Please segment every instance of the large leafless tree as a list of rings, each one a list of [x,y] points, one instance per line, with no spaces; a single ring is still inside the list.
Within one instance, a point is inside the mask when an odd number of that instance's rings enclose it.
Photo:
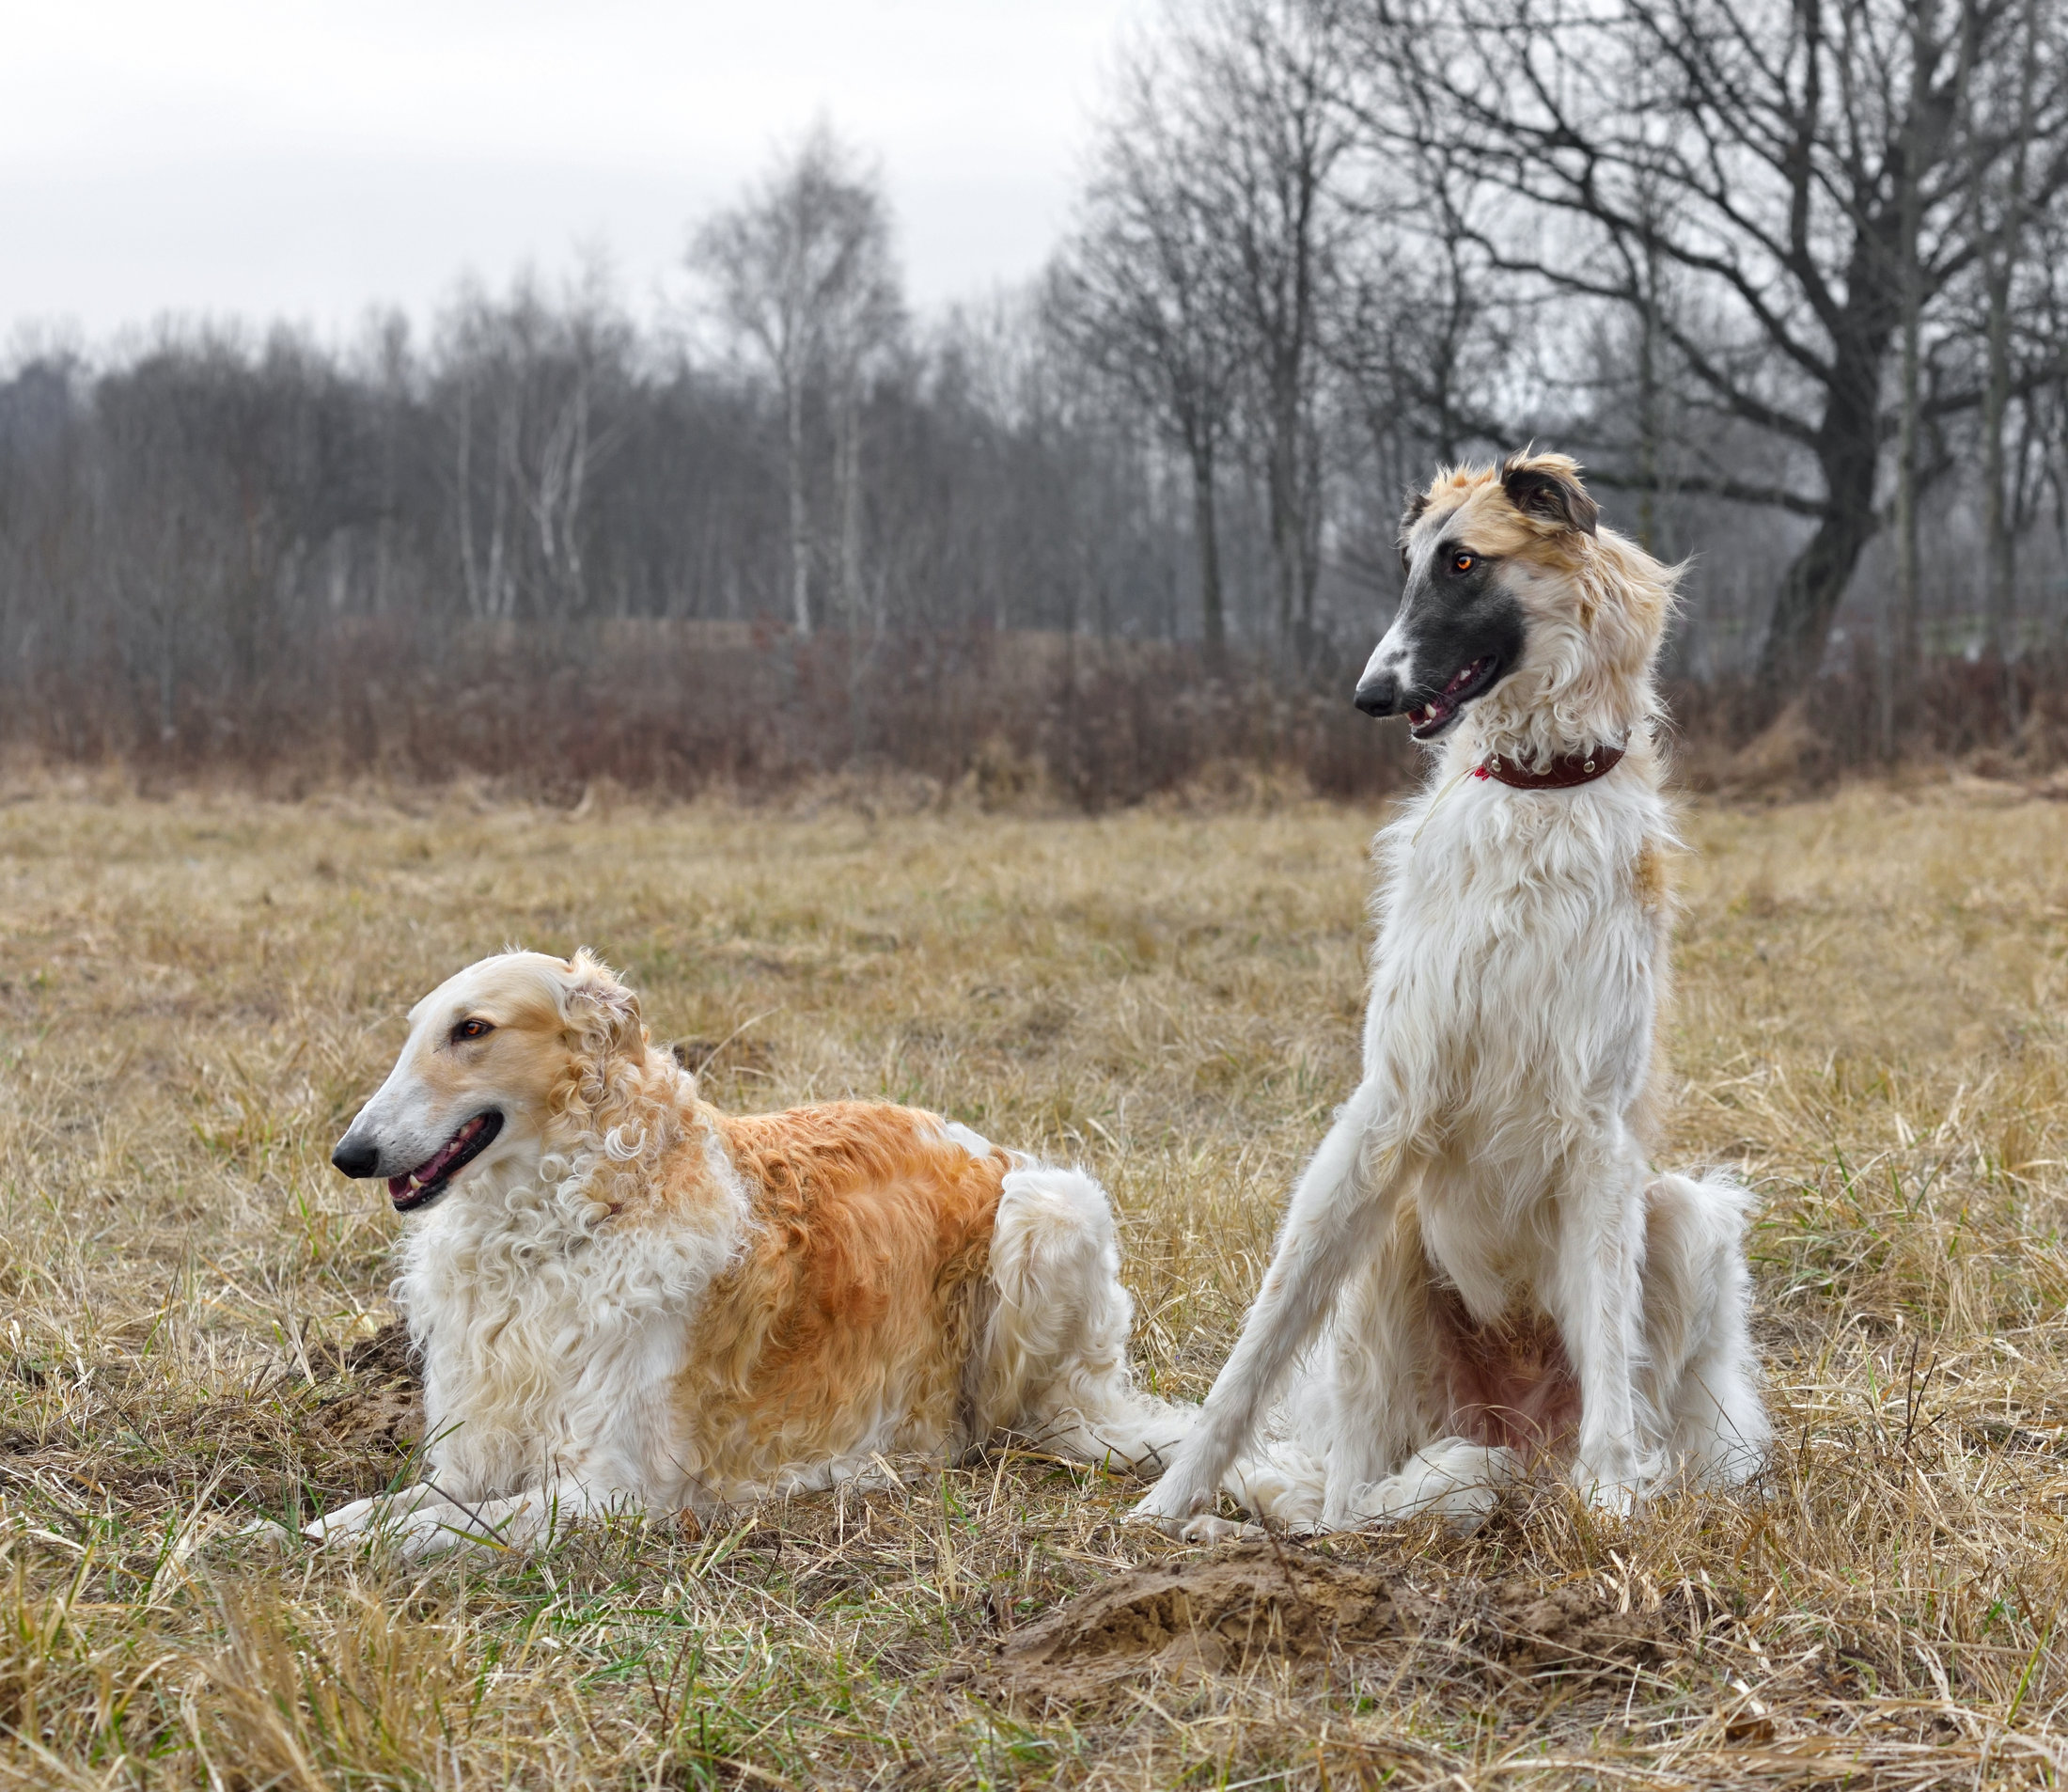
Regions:
[[[1770,707],[1815,673],[1832,619],[1881,516],[1879,488],[1888,443],[1978,405],[1983,394],[1965,366],[1920,355],[1919,397],[1906,414],[1890,378],[1907,304],[1916,306],[1921,341],[1982,252],[1970,196],[2022,155],[2019,205],[2043,211],[2068,187],[2068,88],[2057,53],[2035,55],[2022,0],[1374,0],[1366,14],[1367,41],[1389,78],[1366,92],[1373,129],[1438,163],[1454,210],[1499,265],[1565,298],[1642,311],[1667,341],[1691,401],[1765,433],[1781,448],[1768,479],[1723,469],[1684,476],[1684,486],[1810,517],[1815,527],[1779,582],[1757,670]],[[1663,262],[1685,277],[1690,303],[1660,308],[1649,273]],[[1979,109],[1967,102],[1980,86],[2017,91],[2029,72],[2034,82],[2021,107]]]
[[[1240,327],[1256,445],[1264,467],[1278,633],[1308,659],[1314,652],[1324,471],[1316,420],[1327,284],[1338,246],[1351,226],[1336,174],[1353,147],[1353,120],[1342,102],[1354,54],[1337,0],[1215,0],[1181,40],[1190,66],[1196,136],[1203,150],[1195,171],[1225,241],[1230,266],[1229,305]]]
[[[1200,582],[1202,632],[1209,654],[1224,656],[1228,636],[1217,520],[1221,459],[1231,423],[1243,340],[1230,304],[1224,221],[1196,172],[1208,151],[1171,112],[1163,70],[1145,60],[1127,70],[1120,109],[1108,123],[1082,223],[1058,261],[1053,285],[1056,321],[1088,364],[1114,382],[1181,447],[1188,470]]]

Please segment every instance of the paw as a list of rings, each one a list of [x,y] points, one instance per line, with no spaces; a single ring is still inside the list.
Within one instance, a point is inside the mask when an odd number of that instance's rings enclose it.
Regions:
[[[493,1549],[504,1547],[503,1539],[470,1517],[464,1510],[452,1506],[434,1506],[415,1512],[380,1532],[378,1539],[402,1560],[415,1562],[463,1549]]]
[[[377,1497],[353,1501],[324,1515],[303,1527],[302,1535],[321,1545],[336,1544],[359,1536],[378,1521],[382,1501]]]
[[[1179,1541],[1198,1544],[1214,1544],[1230,1540],[1262,1540],[1268,1534],[1262,1526],[1254,1523],[1227,1519],[1206,1513],[1191,1519],[1176,1533]]]
[[[400,1495],[370,1497],[348,1503],[303,1527],[303,1535],[323,1546],[348,1545],[392,1533],[404,1523],[413,1521],[433,1509],[444,1509],[444,1503],[425,1490],[415,1489]]]
[[[1128,1523],[1146,1525],[1173,1539],[1183,1539],[1190,1527],[1212,1501],[1205,1491],[1176,1484],[1176,1476],[1167,1473],[1154,1488],[1136,1504],[1128,1515]]]
[[[274,1520],[259,1519],[230,1530],[227,1534],[239,1541],[281,1549],[296,1547],[303,1541],[303,1534]]]
[[[1636,1509],[1637,1488],[1630,1481],[1606,1476],[1591,1477],[1575,1470],[1574,1479],[1588,1506],[1592,1510],[1606,1516],[1622,1518],[1628,1518]]]

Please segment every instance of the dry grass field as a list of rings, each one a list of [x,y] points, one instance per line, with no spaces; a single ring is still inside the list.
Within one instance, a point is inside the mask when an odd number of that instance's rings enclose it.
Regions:
[[[327,1168],[329,1144],[389,1061],[408,1002],[463,962],[511,940],[562,951],[586,941],[630,973],[656,1036],[685,1042],[715,1099],[748,1108],[853,1094],[914,1101],[1094,1169],[1121,1206],[1141,1356],[1165,1390],[1203,1392],[1261,1269],[1284,1189],[1354,1078],[1370,812],[1299,804],[1066,818],[805,809],[518,809],[468,798],[166,799],[22,782],[0,813],[0,1785],[92,1787],[1405,1786],[2049,1784],[2068,1762],[2068,807],[1974,782],[1689,815],[1671,1155],[1741,1166],[1766,1202],[1753,1246],[1780,1450],[1755,1494],[1671,1500],[1616,1524],[1543,1488],[1463,1542],[1430,1528],[1216,1552],[1178,1548],[1118,1524],[1135,1486],[1015,1454],[912,1475],[902,1492],[805,1498],[713,1526],[597,1531],[547,1554],[431,1564],[260,1547],[233,1533],[253,1517],[304,1516],[407,1471],[385,1306],[386,1202]]]

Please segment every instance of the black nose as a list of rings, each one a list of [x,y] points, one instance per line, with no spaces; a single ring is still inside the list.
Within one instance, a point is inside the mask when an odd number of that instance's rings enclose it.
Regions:
[[[1381,672],[1369,677],[1357,686],[1355,696],[1355,706],[1369,716],[1383,717],[1396,714],[1402,697],[1399,678],[1391,672]]]
[[[335,1148],[332,1157],[334,1167],[349,1178],[363,1179],[372,1176],[377,1170],[380,1155],[378,1149],[370,1145],[351,1143],[349,1136]]]

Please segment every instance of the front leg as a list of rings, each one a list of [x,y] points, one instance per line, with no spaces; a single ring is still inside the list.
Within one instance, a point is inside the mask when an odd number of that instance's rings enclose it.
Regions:
[[[421,1513],[442,1508],[458,1513],[452,1502],[429,1484],[417,1484],[396,1492],[363,1498],[331,1511],[303,1527],[303,1535],[322,1545],[350,1543],[382,1533]]]
[[[525,1549],[551,1545],[584,1518],[624,1502],[592,1495],[581,1482],[561,1477],[543,1488],[507,1497],[473,1501],[446,1498],[430,1482],[396,1493],[355,1501],[306,1527],[304,1533],[326,1545],[376,1543],[387,1546],[406,1559],[421,1559],[455,1549]]]
[[[1572,1471],[1574,1484],[1591,1505],[1621,1514],[1629,1513],[1649,1468],[1636,1370],[1641,1350],[1646,1171],[1640,1152],[1618,1124],[1619,1139],[1574,1169],[1563,1190],[1560,1234],[1547,1300],[1578,1381],[1581,1399],[1579,1433]]]
[[[1317,1427],[1309,1419],[1310,1435],[1325,1441],[1325,1475],[1322,1527],[1324,1532],[1354,1530],[1386,1509],[1371,1493],[1421,1447],[1446,1433],[1445,1415],[1434,1410],[1430,1391],[1445,1382],[1428,1315],[1430,1269],[1417,1213],[1398,1216],[1370,1258],[1348,1281],[1339,1303],[1326,1345],[1327,1418]],[[1426,1198],[1432,1186],[1425,1171],[1416,1193]]]
[[[1390,1217],[1400,1177],[1400,1151],[1378,1128],[1379,1091],[1368,1080],[1345,1106],[1294,1190],[1269,1270],[1231,1355],[1205,1401],[1198,1422],[1151,1494],[1138,1504],[1132,1516],[1173,1534],[1215,1534],[1215,1522],[1204,1516],[1239,1452],[1254,1436],[1264,1406],[1330,1309],[1345,1278],[1360,1266],[1371,1240]]]
[[[579,1483],[561,1479],[541,1489],[475,1502],[455,1502],[423,1508],[396,1526],[390,1535],[393,1548],[406,1559],[418,1560],[451,1551],[526,1550],[550,1546],[588,1517],[609,1506],[610,1501],[592,1499]]]

